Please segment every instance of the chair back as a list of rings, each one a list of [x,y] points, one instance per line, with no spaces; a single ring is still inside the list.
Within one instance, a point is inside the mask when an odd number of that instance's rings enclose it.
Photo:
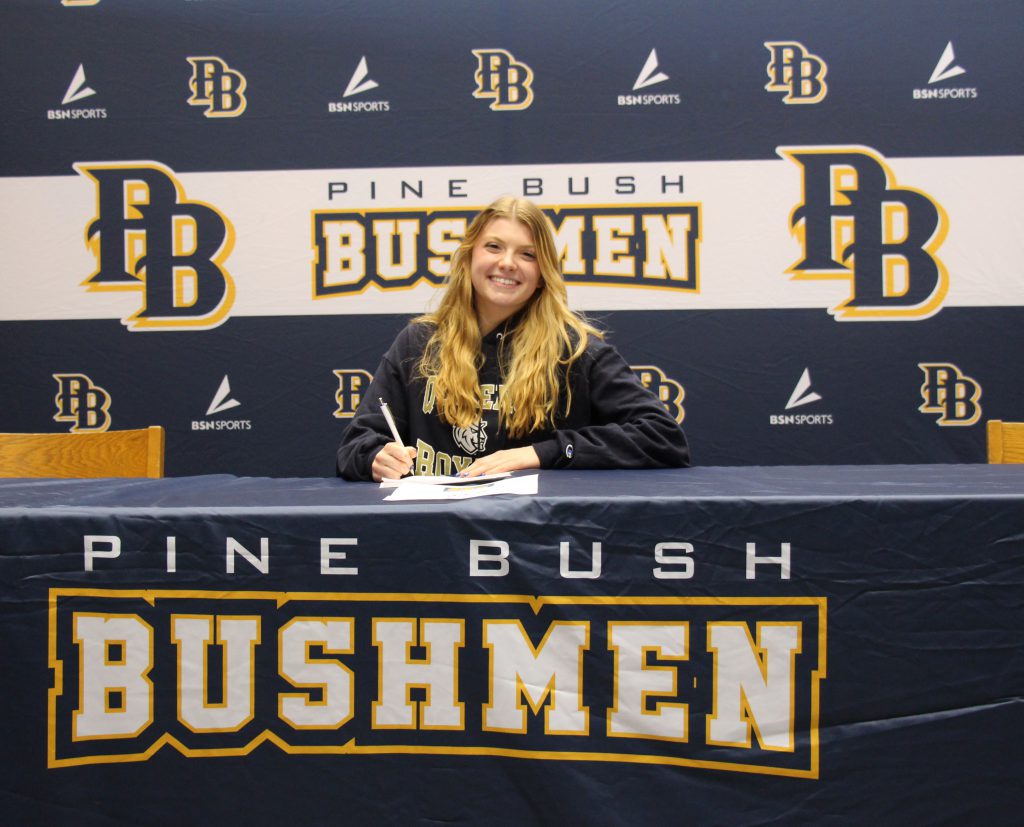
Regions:
[[[62,433],[0,433],[0,477],[53,477],[66,478],[143,477],[158,478],[163,476],[165,432],[162,426],[152,426],[142,429],[100,432]]]
[[[1024,422],[1006,422],[999,420],[988,420],[987,425],[987,450],[989,463],[1024,463]]]

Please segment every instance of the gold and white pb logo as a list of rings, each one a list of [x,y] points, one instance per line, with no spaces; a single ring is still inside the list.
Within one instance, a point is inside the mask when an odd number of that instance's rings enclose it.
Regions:
[[[187,59],[193,70],[189,83],[191,94],[187,102],[191,105],[205,107],[204,116],[211,118],[239,117],[245,110],[247,102],[244,94],[246,87],[246,79],[241,73],[230,68],[224,60],[215,56],[187,57]]]
[[[923,413],[934,414],[939,416],[937,424],[941,426],[968,426],[977,422],[981,416],[982,410],[978,401],[983,390],[977,381],[962,373],[956,365],[949,363],[919,363],[918,367],[924,372],[925,379],[921,387],[921,394],[924,401],[918,410]]]
[[[474,75],[476,86],[473,96],[479,99],[491,99],[490,109],[498,111],[527,109],[533,103],[533,92],[531,86],[533,79],[533,71],[529,66],[516,60],[512,54],[503,49],[477,49],[472,52],[477,57],[478,67]]]

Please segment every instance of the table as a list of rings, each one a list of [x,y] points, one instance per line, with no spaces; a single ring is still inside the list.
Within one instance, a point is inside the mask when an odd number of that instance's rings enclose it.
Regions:
[[[1018,740],[1024,729],[1024,466],[895,466],[698,468],[666,471],[541,472],[536,497],[497,496],[454,502],[387,502],[378,486],[330,479],[240,478],[222,475],[154,480],[0,480],[0,569],[6,713],[0,803],[8,823],[139,824],[405,823],[434,820],[492,824],[817,823],[839,814],[839,821],[1016,823],[1023,800]]]

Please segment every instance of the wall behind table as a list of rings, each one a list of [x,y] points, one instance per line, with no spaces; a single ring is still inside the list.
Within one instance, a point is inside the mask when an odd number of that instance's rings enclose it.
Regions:
[[[0,59],[5,112],[0,177],[3,194],[0,431],[166,426],[169,474],[325,475],[363,380],[406,319],[428,307],[458,231],[468,215],[503,192],[529,195],[549,210],[560,231],[572,304],[592,315],[684,423],[700,464],[983,462],[985,419],[1021,417],[1024,232],[1016,202],[1024,182],[1024,95],[1017,81],[1020,12],[1015,3],[686,3],[582,3],[489,5],[176,0],[48,4],[13,0],[0,13],[9,44]]]

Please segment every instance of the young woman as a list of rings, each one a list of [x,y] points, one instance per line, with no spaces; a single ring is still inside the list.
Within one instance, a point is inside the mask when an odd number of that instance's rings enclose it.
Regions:
[[[454,256],[439,309],[411,321],[386,353],[337,451],[339,475],[352,480],[399,478],[408,473],[476,475],[533,468],[611,468],[678,467],[690,464],[685,434],[654,395],[644,388],[620,355],[593,326],[569,309],[565,284],[559,268],[551,225],[537,206],[525,199],[503,196],[475,217]],[[394,442],[378,399],[388,403],[403,441]]]

